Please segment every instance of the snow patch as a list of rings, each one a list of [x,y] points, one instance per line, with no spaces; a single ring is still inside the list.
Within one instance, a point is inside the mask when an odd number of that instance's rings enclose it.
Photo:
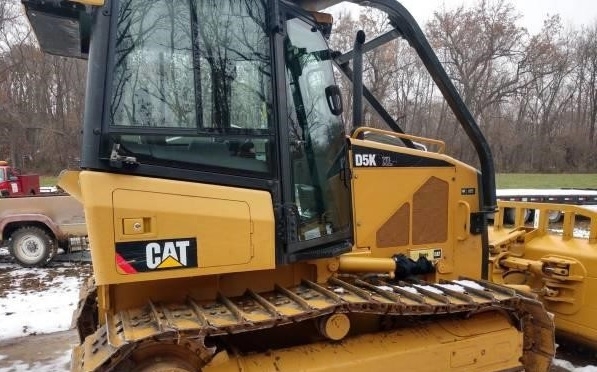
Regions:
[[[581,367],[576,367],[570,362],[565,360],[557,359],[553,359],[552,364],[552,366],[555,366],[567,370],[565,371],[574,372],[597,372],[597,366],[591,365],[589,365]]]
[[[412,287],[402,286],[397,287],[403,290],[407,291],[411,293],[419,295],[418,294],[420,293],[415,289],[417,288]]]
[[[462,286],[454,284],[446,283],[444,284],[439,284],[439,286],[448,290],[452,290],[453,291],[463,293],[467,291],[462,287]]]
[[[415,284],[415,287],[430,292],[442,295],[444,294],[442,291],[432,286],[426,285],[421,285]]]
[[[69,351],[63,355],[53,360],[41,363],[41,362],[28,363],[20,361],[12,364],[8,367],[0,367],[0,372],[23,372],[30,371],[43,372],[47,372],[68,371],[70,366],[71,352]]]
[[[573,232],[573,236],[576,238],[588,239],[589,237],[589,231],[587,230],[582,229],[574,228]],[[550,231],[556,234],[561,235],[563,234],[563,230],[561,229],[550,229]]]
[[[462,286],[466,288],[467,287],[480,290],[484,290],[486,289],[474,281],[466,280],[456,280],[455,282],[462,285]]]
[[[70,329],[72,314],[76,307],[78,300],[78,291],[82,282],[82,278],[63,276],[59,274],[49,282],[50,288],[40,291],[31,290],[24,292],[18,290],[8,291],[0,300],[0,316],[3,320],[0,324],[0,340],[34,334],[50,333]],[[42,280],[49,281],[47,272],[43,270],[21,269],[9,273],[18,281],[23,281],[26,274],[28,279],[32,278]]]
[[[385,286],[381,285],[382,286],[377,286],[377,288],[382,290],[385,291],[393,292],[393,288],[389,286]]]

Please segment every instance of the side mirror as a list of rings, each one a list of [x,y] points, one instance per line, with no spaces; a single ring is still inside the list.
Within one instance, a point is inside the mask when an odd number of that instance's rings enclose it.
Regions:
[[[331,85],[325,88],[326,99],[328,106],[330,110],[333,115],[338,116],[343,113],[343,108],[340,89],[337,85]]]

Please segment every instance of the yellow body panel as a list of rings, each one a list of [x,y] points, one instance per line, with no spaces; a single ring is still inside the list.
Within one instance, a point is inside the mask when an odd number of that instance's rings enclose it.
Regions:
[[[274,228],[273,207],[269,193],[260,191],[151,178],[147,178],[83,171],[79,176],[89,233],[96,284],[101,285],[136,282],[158,279],[178,278],[247,271],[273,269],[275,265]],[[124,251],[138,242],[141,249],[139,254],[133,260],[147,261],[148,271],[129,273],[116,263],[115,244],[124,243]],[[177,239],[196,239],[196,257],[181,257]],[[196,259],[196,267],[179,262],[183,258],[188,262]],[[129,258],[127,263],[137,265]],[[166,270],[152,271],[151,268]]]
[[[471,167],[442,154],[422,151],[351,138],[351,145],[394,152],[420,158],[425,158],[449,163],[449,166],[437,167],[414,166],[410,167],[356,167],[352,163],[352,186],[354,223],[356,246],[356,252],[380,258],[402,253],[416,260],[419,255],[424,255],[435,263],[437,270],[435,277],[428,280],[451,279],[461,276],[481,277],[480,265],[482,261],[481,234],[474,235],[470,233],[470,214],[479,211],[479,201],[477,171]],[[429,257],[429,252],[441,250],[441,257]]]

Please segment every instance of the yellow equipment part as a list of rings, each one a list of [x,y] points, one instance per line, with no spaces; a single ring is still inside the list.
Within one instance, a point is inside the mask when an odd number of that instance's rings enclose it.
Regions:
[[[89,238],[94,244],[91,254],[94,265],[94,278],[99,296],[98,305],[100,322],[104,321],[106,313],[131,306],[138,306],[155,293],[162,293],[161,298],[176,298],[189,293],[185,284],[197,277],[204,277],[215,274],[235,273],[230,279],[219,281],[200,279],[201,297],[216,295],[218,289],[229,288],[233,292],[245,290],[247,277],[241,272],[274,269],[273,210],[269,193],[253,190],[153,179],[84,171],[64,173],[60,185],[84,203]],[[154,279],[181,279],[177,282],[158,281]],[[176,190],[177,194],[166,193],[161,190]],[[236,290],[236,281],[243,284]]]
[[[194,276],[270,269],[274,268],[274,236],[273,209],[270,196],[267,192],[159,179],[131,177],[112,174],[82,171],[79,175],[90,238],[96,246],[105,248],[92,250],[96,284],[102,285]],[[175,194],[163,190],[177,190]],[[126,264],[130,257],[135,260]]]
[[[105,1],[106,0],[69,0],[69,1],[82,4],[85,5],[93,6],[97,6],[99,7],[104,5]]]
[[[547,310],[555,314],[555,323],[558,331],[578,341],[597,347],[597,298],[592,294],[597,293],[597,211],[571,205],[516,202],[499,202],[500,209],[494,220],[494,224],[490,229],[490,279],[497,283],[526,288],[540,296]],[[553,210],[565,212],[561,235],[551,232],[549,227],[548,213]],[[589,238],[574,237],[575,222],[581,215],[589,228]],[[514,208],[518,217],[514,226],[506,226],[502,225],[504,208]],[[524,226],[522,215],[525,209],[539,210],[534,226]]]
[[[444,283],[440,286],[362,280],[348,277],[331,278],[325,283],[316,283],[303,279],[301,285],[285,287],[278,285],[272,291],[257,293],[249,289],[242,295],[232,297],[221,294],[210,300],[197,300],[191,297],[181,300],[164,302],[150,301],[142,307],[131,308],[107,315],[105,324],[87,336],[82,344],[74,350],[72,367],[74,371],[110,370],[123,367],[123,361],[138,366],[170,360],[169,365],[188,361],[187,370],[212,367],[216,370],[241,370],[267,367],[272,356],[282,370],[308,370],[336,364],[317,364],[332,359],[341,367],[350,364],[355,367],[379,369],[379,363],[391,366],[399,361],[409,370],[515,370],[546,371],[554,353],[552,321],[538,301],[487,282],[470,280]],[[349,353],[352,357],[345,361],[337,360],[339,354]],[[465,291],[453,290],[460,285]],[[293,364],[302,355],[301,363]],[[421,366],[421,359],[430,362]],[[181,287],[174,282],[173,288]]]
[[[479,248],[482,244],[480,234],[470,234],[470,213],[479,212],[479,196],[477,190],[477,172],[471,167],[441,153],[442,143],[438,152],[423,151],[357,139],[358,131],[349,139],[354,153],[358,147],[367,152],[386,151],[419,163],[416,167],[402,167],[397,172],[395,167],[353,167],[352,187],[354,226],[356,241],[355,253],[360,254],[364,252],[371,257],[389,257],[402,253],[415,260],[423,255],[435,264],[436,272],[427,280],[434,281],[454,279],[460,276],[480,278],[483,253]],[[396,137],[396,133],[369,128],[362,128],[366,131]]]
[[[480,314],[469,319],[438,321],[431,323],[419,323],[417,327],[363,335],[338,343],[316,343],[304,346],[245,356],[227,355],[216,355],[210,364],[202,368],[202,372],[229,372],[242,370],[247,372],[288,371],[331,371],[346,372],[377,371],[383,368],[410,371],[452,371],[519,370],[523,368],[519,359],[518,354],[523,342],[522,336],[503,314],[495,312]],[[548,364],[535,367],[539,370],[548,368]],[[426,362],[433,353],[433,363]]]

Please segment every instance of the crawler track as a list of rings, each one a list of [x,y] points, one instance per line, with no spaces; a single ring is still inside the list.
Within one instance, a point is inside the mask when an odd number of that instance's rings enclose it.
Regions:
[[[247,290],[243,296],[227,298],[221,295],[214,301],[198,301],[188,298],[185,302],[164,304],[149,302],[143,307],[121,312],[108,318],[104,325],[85,339],[84,343],[76,348],[73,354],[73,371],[99,370],[104,371],[118,370],[136,349],[145,347],[153,342],[182,343],[204,362],[208,363],[216,352],[215,347],[205,347],[204,340],[220,336],[251,332],[322,317],[334,313],[351,313],[372,314],[401,317],[463,315],[488,310],[506,311],[524,334],[524,366],[547,365],[555,353],[553,338],[553,321],[540,302],[523,294],[488,282],[466,279],[438,284],[420,283],[390,283],[378,280],[366,281],[352,277],[342,278],[332,278],[324,285],[303,280],[301,285],[290,288],[276,287],[272,292],[258,293]],[[194,340],[185,344],[182,340]]]

